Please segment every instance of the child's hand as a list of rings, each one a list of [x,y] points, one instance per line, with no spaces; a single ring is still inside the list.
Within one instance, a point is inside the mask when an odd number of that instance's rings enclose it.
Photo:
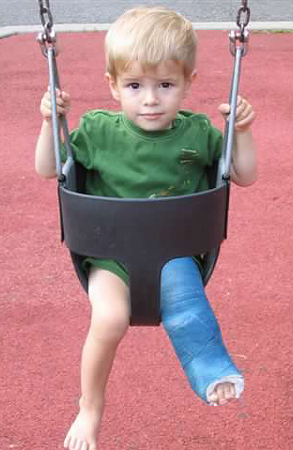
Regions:
[[[66,115],[69,112],[71,104],[70,95],[65,92],[58,89],[56,89],[57,112],[58,116],[62,115]],[[49,121],[51,121],[52,115],[52,110],[49,89],[44,95],[41,101],[41,103],[40,110],[44,120]]]
[[[246,131],[250,127],[256,116],[255,112],[253,110],[251,105],[242,97],[238,96],[237,101],[236,119],[235,126],[236,131]],[[219,106],[219,110],[223,116],[226,120],[229,118],[230,108],[230,104],[222,104]]]

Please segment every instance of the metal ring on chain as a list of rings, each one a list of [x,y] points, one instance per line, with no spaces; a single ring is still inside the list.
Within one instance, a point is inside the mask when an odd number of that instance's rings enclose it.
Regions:
[[[49,0],[39,0],[40,12],[41,23],[42,23],[44,30],[44,37],[48,43],[53,43],[53,35],[52,31],[54,23],[53,22],[53,17],[50,9],[50,5]]]

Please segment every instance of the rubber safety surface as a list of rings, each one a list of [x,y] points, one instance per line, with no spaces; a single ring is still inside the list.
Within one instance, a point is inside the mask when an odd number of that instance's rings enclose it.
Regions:
[[[289,450],[293,448],[292,276],[293,258],[292,213],[293,34],[252,33],[249,52],[243,61],[241,92],[253,104],[258,116],[253,128],[259,151],[259,181],[248,189],[233,187],[232,192],[228,241],[224,244],[216,271],[208,287],[209,297],[219,318],[227,345],[246,378],[245,394],[239,402],[227,407],[218,408],[205,406],[191,391],[162,328],[132,328],[121,345],[109,383],[107,406],[100,438],[100,449],[115,450]],[[60,243],[55,181],[40,180],[34,171],[34,149],[41,122],[39,107],[41,97],[47,86],[47,66],[33,35],[22,35],[0,40],[0,106],[1,165],[0,190],[1,215],[0,228],[1,255],[0,300],[0,382],[1,396],[0,419],[0,450],[44,450],[61,449],[64,436],[77,411],[79,392],[79,368],[80,354],[89,319],[89,306],[85,295],[74,275],[67,250]],[[76,126],[80,115],[89,108],[116,108],[104,79],[103,43],[104,33],[92,34],[58,34],[60,53],[58,60],[63,87],[72,95],[71,127]],[[227,100],[232,63],[227,32],[199,32],[198,77],[185,107],[209,114],[216,125],[222,126],[222,120],[217,111],[218,104]]]

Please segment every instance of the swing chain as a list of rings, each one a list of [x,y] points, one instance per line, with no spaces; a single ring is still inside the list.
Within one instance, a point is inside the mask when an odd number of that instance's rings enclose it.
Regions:
[[[56,47],[56,35],[54,29],[54,25],[52,13],[51,13],[49,0],[39,0],[40,14],[41,21],[43,28],[43,32],[39,33],[37,40],[41,46],[42,54],[47,58],[48,48],[49,46],[53,48],[55,54],[57,54]]]
[[[250,19],[250,9],[248,6],[248,0],[242,0],[241,5],[237,13],[236,22],[238,29],[231,31],[229,35],[230,43],[230,51],[233,56],[235,56],[237,48],[240,48],[243,56],[245,56],[248,50],[249,33],[246,27],[248,26]]]
[[[244,34],[245,29],[249,23],[250,17],[250,9],[248,6],[248,0],[242,0],[242,5],[239,9],[237,15],[237,20],[236,18],[237,25],[240,29],[242,34],[243,32]]]

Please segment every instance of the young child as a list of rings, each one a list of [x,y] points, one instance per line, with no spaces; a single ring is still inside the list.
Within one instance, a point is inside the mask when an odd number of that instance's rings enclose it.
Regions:
[[[213,127],[206,116],[180,110],[182,102],[196,78],[196,37],[190,22],[177,13],[164,8],[136,8],[125,13],[111,27],[107,34],[105,47],[107,70],[106,77],[113,96],[121,105],[122,112],[92,111],[84,115],[77,130],[72,132],[71,141],[74,157],[88,169],[87,190],[88,194],[123,197],[150,197],[187,194],[207,188],[206,168],[221,156],[222,134]],[[193,390],[208,404],[221,405],[240,396],[244,386],[243,378],[230,357],[223,342],[217,321],[206,297],[197,261],[191,257],[172,259],[162,270],[161,289],[162,321]],[[80,410],[65,439],[64,446],[72,450],[95,450],[104,404],[106,386],[117,348],[129,325],[129,295],[127,270],[118,262],[85,258],[89,281],[88,294],[92,309],[90,326],[82,354]],[[256,152],[250,128],[255,116],[251,106],[245,99],[238,97],[235,144],[231,174],[232,179],[237,185],[247,186],[253,183],[257,176]],[[43,122],[36,149],[36,170],[43,178],[56,176],[52,132],[50,95],[46,91],[41,103]],[[68,93],[57,91],[58,114],[67,114],[70,108],[70,98]],[[229,113],[229,105],[223,103],[218,109],[225,119]]]

